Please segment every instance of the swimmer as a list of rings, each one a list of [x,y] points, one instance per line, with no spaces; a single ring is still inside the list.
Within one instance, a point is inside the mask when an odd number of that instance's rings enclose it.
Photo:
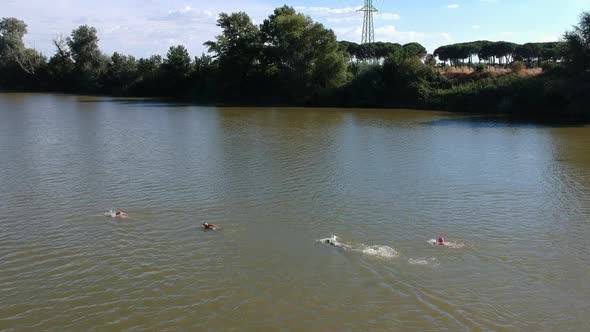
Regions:
[[[206,222],[202,224],[204,225],[203,226],[204,230],[217,230],[218,228],[218,226],[213,224],[210,224]]]
[[[432,239],[428,240],[428,243],[432,245],[437,245],[447,247],[447,248],[458,249],[465,247],[465,244],[461,243],[458,243],[447,241],[444,237],[440,236],[436,239]]]
[[[121,211],[117,211],[115,214],[115,217],[120,218],[127,218],[127,214],[125,212]]]
[[[322,243],[335,247],[344,247],[346,246],[338,242],[338,237],[333,235],[331,238],[328,238],[320,240]]]
[[[325,241],[325,243],[330,245],[332,246],[336,246],[336,243],[331,239],[325,239],[324,243]]]
[[[109,211],[104,213],[105,216],[115,218],[128,218],[127,214],[125,212],[121,211],[109,210]]]

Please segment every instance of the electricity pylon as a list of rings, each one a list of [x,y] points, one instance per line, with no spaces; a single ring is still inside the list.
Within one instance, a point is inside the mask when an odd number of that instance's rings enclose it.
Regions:
[[[371,43],[375,43],[374,24],[373,13],[378,11],[373,5],[373,0],[364,0],[364,6],[357,10],[364,13],[362,35],[361,44]]]

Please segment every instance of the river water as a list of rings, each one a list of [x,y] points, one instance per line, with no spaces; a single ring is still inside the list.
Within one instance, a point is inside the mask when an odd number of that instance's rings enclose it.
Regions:
[[[220,108],[167,104],[154,101],[54,95],[0,94],[0,331],[66,330],[363,331],[419,330],[482,331],[583,331],[590,327],[590,127],[517,123],[501,119],[422,111],[271,108]],[[127,211],[129,219],[112,219],[102,214],[112,208]],[[443,247],[427,243],[441,234],[453,245]],[[205,232],[199,227],[203,221],[220,225],[219,231]],[[337,235],[335,246],[317,241]]]

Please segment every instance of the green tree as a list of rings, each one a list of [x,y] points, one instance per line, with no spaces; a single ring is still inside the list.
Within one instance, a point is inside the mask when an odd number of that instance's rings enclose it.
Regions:
[[[171,46],[167,52],[167,56],[163,63],[164,70],[171,74],[175,77],[184,77],[190,75],[191,65],[191,58],[189,54],[187,49],[182,45],[176,46]]]
[[[503,41],[500,41],[495,43],[494,42],[493,46],[495,50],[494,55],[499,59],[501,64],[508,64],[513,61],[513,56],[515,49],[516,51],[517,44],[512,43]]]
[[[19,71],[23,72],[28,75],[35,75],[37,70],[45,66],[46,62],[46,58],[40,53],[32,49],[26,48],[23,39],[27,32],[27,26],[24,21],[14,18],[2,18],[0,21],[0,68],[4,73],[5,79],[18,79],[20,75]]]
[[[128,94],[131,88],[138,78],[138,68],[136,59],[132,56],[125,56],[115,52],[112,56],[105,75],[105,81],[104,86],[105,92],[116,95],[123,95]]]
[[[279,80],[285,94],[291,94],[291,99],[300,100],[315,90],[336,87],[345,83],[346,77],[346,57],[340,48],[333,31],[325,28],[322,24],[315,22],[310,18],[296,12],[292,7],[285,6],[276,9],[272,15],[264,21],[261,28],[262,38],[264,45],[264,62],[267,67],[267,72]]]
[[[86,25],[83,25],[74,30],[71,35],[67,40],[67,44],[70,50],[72,58],[75,62],[77,67],[86,67],[91,68],[95,66],[98,61],[101,54],[98,44],[99,38],[98,40],[97,31],[94,27],[90,27]]]
[[[54,39],[53,42],[56,48],[56,52],[50,59],[48,65],[48,74],[51,85],[56,91],[72,92],[72,87],[70,80],[72,77],[74,69],[74,63],[68,48],[66,40],[61,38],[57,39]]]
[[[132,88],[132,94],[146,96],[162,96],[163,93],[159,87],[166,84],[161,79],[161,68],[163,61],[162,57],[159,55],[154,55],[148,58],[140,58],[137,62],[137,79]]]
[[[410,43],[403,45],[403,49],[407,58],[416,57],[420,59],[422,59],[427,55],[427,51],[425,47],[418,43],[412,42],[414,43]]]
[[[168,95],[180,96],[186,94],[188,91],[188,83],[192,68],[191,63],[191,58],[186,48],[182,45],[172,46],[169,49],[161,67],[162,69],[162,78],[167,85],[161,89]]]
[[[564,35],[565,45],[565,60],[568,66],[575,71],[580,71],[582,72],[590,70],[590,12],[586,12],[581,15],[579,24],[571,31],[569,31]]]
[[[66,42],[69,49],[69,54],[74,63],[73,74],[71,78],[71,82],[75,90],[82,92],[90,92],[92,93],[99,92],[101,88],[100,82],[102,77],[105,73],[110,59],[102,54],[98,46],[98,41],[97,30],[93,27],[83,25],[72,31],[71,36],[67,38]]]
[[[3,18],[0,22],[0,61],[5,65],[14,62],[19,62],[19,61],[25,48],[23,38],[27,32],[27,25],[22,21],[15,18]]]
[[[568,105],[568,111],[574,114],[586,116],[586,118],[590,118],[590,94],[587,92],[590,91],[590,12],[586,12],[581,15],[578,25],[571,31],[566,32],[564,36],[565,43],[563,52],[567,73],[567,77],[566,84],[556,91],[558,94],[565,95]]]
[[[220,86],[220,90],[226,99],[243,99],[245,95],[250,96],[256,95],[256,90],[260,86],[256,83],[260,70],[262,46],[259,28],[253,24],[249,16],[243,12],[230,14],[222,13],[219,17],[217,24],[222,30],[221,34],[216,37],[215,41],[209,41],[204,44],[210,49],[219,65],[219,77],[217,81]],[[199,69],[198,77],[200,77],[200,84],[211,79],[203,76],[203,70],[211,64],[206,64],[210,59],[206,57],[201,57],[195,68]]]
[[[438,48],[433,52],[433,55],[436,57],[446,65],[448,61],[452,60],[451,59],[450,55],[449,48],[448,46],[442,46]]]
[[[425,58],[424,63],[429,66],[436,66],[437,62],[435,56],[432,54],[427,54],[427,56]]]
[[[216,37],[216,41],[209,41],[204,44],[209,47],[209,52],[214,53],[221,66],[234,70],[238,70],[241,73],[247,73],[258,60],[259,62],[262,45],[260,41],[260,35],[258,27],[253,24],[249,16],[243,12],[230,14],[222,13],[217,21],[217,25],[222,29],[222,33]]]

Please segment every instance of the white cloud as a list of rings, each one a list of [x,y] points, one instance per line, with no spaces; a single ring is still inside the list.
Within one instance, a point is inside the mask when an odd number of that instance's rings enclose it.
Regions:
[[[325,15],[342,14],[346,14],[356,12],[361,7],[345,7],[341,8],[319,7],[312,7],[300,6],[296,6],[295,9],[302,12],[312,14]]]
[[[148,19],[158,21],[176,21],[180,22],[193,21],[201,21],[210,23],[214,23],[216,14],[215,14],[210,10],[195,10],[190,6],[186,6],[182,8],[170,10],[165,14],[158,13],[148,18]]]
[[[54,55],[55,49],[51,40],[59,36],[69,36],[72,30],[83,24],[87,24],[97,28],[100,40],[99,45],[102,51],[110,55],[115,51],[140,57],[144,57],[154,54],[166,54],[169,44],[184,44],[192,55],[198,55],[206,50],[203,43],[214,38],[219,32],[216,22],[218,13],[225,12],[247,11],[256,23],[273,12],[274,6],[262,5],[259,0],[225,0],[221,1],[199,0],[111,0],[91,1],[69,0],[34,0],[6,2],[6,0],[0,0],[1,16],[16,17],[25,21],[28,25],[29,34],[24,38],[27,46],[34,47],[48,56]]]
[[[170,10],[169,9],[168,14],[172,15],[183,14],[190,12],[193,10],[191,6],[184,6],[186,7],[176,10]]]
[[[316,7],[296,6],[296,10],[310,16],[316,20],[325,23],[329,23],[337,25],[347,23],[361,23],[363,19],[363,13],[358,11],[362,7],[343,7],[339,8],[323,7]],[[387,21],[398,20],[400,19],[400,15],[396,13],[386,12],[375,12],[374,17],[375,21]]]
[[[363,18],[354,16],[349,16],[347,17],[332,17],[326,18],[326,22],[331,23],[335,23],[354,22],[361,22]]]
[[[326,22],[331,23],[342,23],[359,22],[359,23],[363,21],[363,15],[355,13],[354,15],[341,15],[324,18],[319,19],[325,19]],[[399,14],[383,12],[383,13],[379,12],[374,14],[374,20],[379,21],[385,21],[398,20],[401,18]]]
[[[456,4],[451,4],[447,5],[447,8],[452,9],[456,9],[460,7],[460,5]]]
[[[542,36],[541,39],[542,42],[555,42],[560,40],[561,38],[561,36],[557,35],[544,35],[546,36]]]
[[[472,29],[477,30],[478,30],[482,27],[479,25],[472,25]]]
[[[382,20],[398,20],[400,19],[400,15],[399,14],[383,12],[383,13],[378,12],[374,14],[375,19]]]

